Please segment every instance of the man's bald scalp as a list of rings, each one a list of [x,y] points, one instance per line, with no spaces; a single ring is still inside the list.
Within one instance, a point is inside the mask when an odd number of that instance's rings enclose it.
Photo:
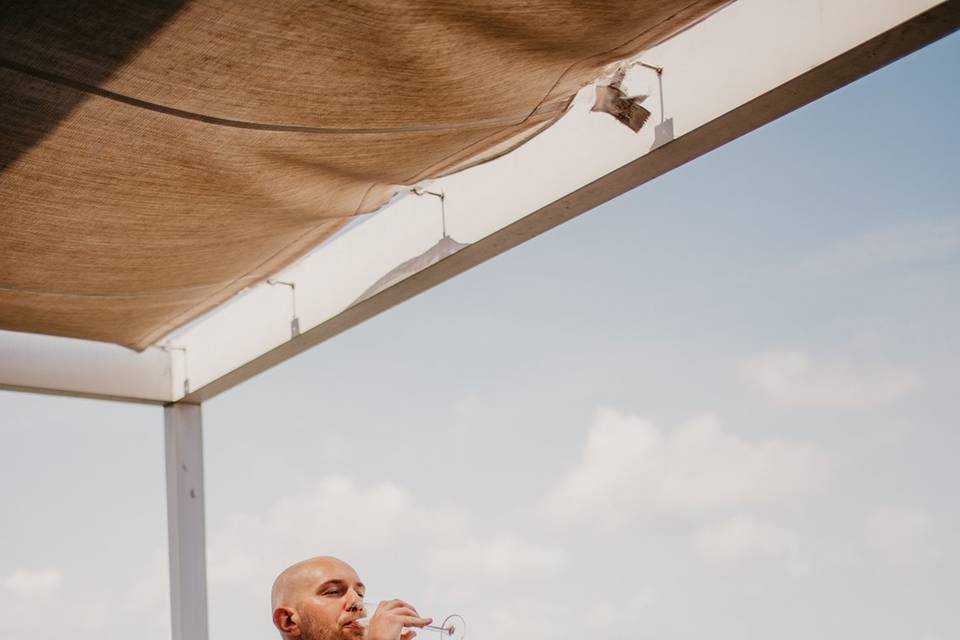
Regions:
[[[317,571],[335,567],[338,565],[346,567],[355,573],[352,567],[340,559],[330,556],[319,556],[298,562],[288,567],[280,573],[274,582],[271,591],[271,599],[272,609],[275,610],[279,607],[292,607],[300,598],[305,588],[312,588],[312,583],[310,579]]]

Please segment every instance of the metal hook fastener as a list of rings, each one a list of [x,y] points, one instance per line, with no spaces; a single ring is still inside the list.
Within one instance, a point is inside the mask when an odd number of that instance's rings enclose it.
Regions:
[[[297,337],[300,333],[300,328],[296,305],[296,286],[294,282],[285,281],[274,279],[267,279],[267,284],[274,286],[286,286],[290,288],[291,293],[292,315],[290,326],[291,330],[291,338]]]
[[[441,207],[442,237],[445,238],[449,237],[446,230],[445,211],[445,194],[442,190],[438,192],[428,190],[421,187],[414,187],[410,189],[413,194],[419,196],[430,195],[440,199]]]

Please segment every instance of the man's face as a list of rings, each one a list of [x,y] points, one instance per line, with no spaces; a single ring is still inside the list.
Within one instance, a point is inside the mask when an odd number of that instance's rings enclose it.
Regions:
[[[354,570],[344,563],[331,560],[320,565],[312,572],[297,608],[301,618],[302,640],[362,640],[365,629],[354,621],[364,612],[362,602],[365,588]]]

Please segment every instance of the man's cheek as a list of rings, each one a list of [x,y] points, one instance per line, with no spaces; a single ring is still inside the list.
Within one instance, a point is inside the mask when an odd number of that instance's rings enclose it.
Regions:
[[[319,622],[309,615],[302,616],[301,625],[302,631],[301,640],[329,640],[331,635],[330,631],[326,629]]]

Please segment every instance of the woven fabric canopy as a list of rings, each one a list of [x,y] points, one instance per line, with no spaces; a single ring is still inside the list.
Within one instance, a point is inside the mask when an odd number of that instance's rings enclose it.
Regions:
[[[203,0],[184,2],[74,0],[70,2],[10,2],[0,5],[0,162],[0,328],[110,342],[140,349],[302,256],[356,215],[378,209],[402,186],[449,173],[507,152],[559,119],[578,89],[596,78],[608,64],[641,53],[727,0],[547,0],[454,2],[411,0],[335,2]]]

